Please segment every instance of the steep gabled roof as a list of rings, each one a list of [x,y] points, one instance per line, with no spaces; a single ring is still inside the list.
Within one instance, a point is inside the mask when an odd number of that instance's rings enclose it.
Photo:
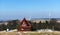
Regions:
[[[27,23],[28,27],[30,25],[25,18],[24,18],[21,23],[21,25],[22,25],[24,21],[26,25]]]

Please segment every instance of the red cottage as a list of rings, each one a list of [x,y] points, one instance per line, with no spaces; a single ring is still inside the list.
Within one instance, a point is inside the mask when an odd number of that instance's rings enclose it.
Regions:
[[[31,24],[27,22],[28,21],[24,18],[21,23],[20,23],[18,27],[18,31],[31,31]]]

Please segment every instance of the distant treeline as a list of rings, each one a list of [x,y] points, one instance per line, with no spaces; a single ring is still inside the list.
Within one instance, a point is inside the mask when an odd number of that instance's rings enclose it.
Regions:
[[[45,29],[51,29],[56,31],[60,31],[60,23],[57,22],[57,19],[50,19],[50,21],[45,21],[45,23],[41,23],[41,21],[38,23],[34,22],[36,23],[32,23],[32,31],[36,30]]]
[[[47,20],[45,23],[41,23],[41,21],[38,23],[29,21],[27,22],[31,23],[31,31],[34,31],[42,29],[50,29],[60,31],[60,23],[55,22],[58,20],[54,19],[52,19],[48,22]],[[20,20],[12,20],[14,21],[9,21],[7,25],[4,24],[0,25],[0,31],[2,31],[8,29],[10,30],[17,29],[20,22],[18,21]]]
[[[10,30],[17,29],[18,25],[17,21],[19,20],[11,20],[13,21],[8,21],[8,22],[7,26],[6,24],[1,24],[0,27],[0,31],[2,31],[8,29]]]

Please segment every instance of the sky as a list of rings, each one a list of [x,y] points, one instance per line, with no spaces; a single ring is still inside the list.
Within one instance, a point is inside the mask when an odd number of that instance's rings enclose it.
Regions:
[[[0,0],[0,20],[8,20],[19,19],[23,19],[24,17],[28,19],[31,18],[49,18],[49,13],[50,15],[50,17],[53,18],[60,18],[60,0]]]

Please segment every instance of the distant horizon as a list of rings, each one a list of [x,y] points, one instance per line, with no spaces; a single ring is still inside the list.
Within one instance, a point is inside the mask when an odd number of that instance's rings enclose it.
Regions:
[[[38,19],[36,20],[41,19],[49,19],[49,18],[31,18],[27,19],[26,17],[26,20],[31,20]],[[6,21],[17,20],[23,20],[24,18],[20,19],[14,19],[4,20],[0,20],[1,21]],[[52,19],[57,19],[60,20],[60,18],[54,18]],[[53,18],[50,18],[51,19]]]

